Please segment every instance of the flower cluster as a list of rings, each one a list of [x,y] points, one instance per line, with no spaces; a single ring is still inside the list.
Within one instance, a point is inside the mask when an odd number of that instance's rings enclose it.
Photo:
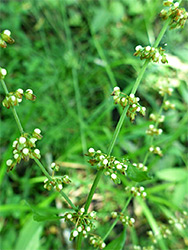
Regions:
[[[137,114],[138,111],[141,115],[145,115],[146,108],[141,106],[139,103],[140,98],[139,97],[135,97],[133,93],[132,92],[129,96],[121,92],[119,87],[115,87],[111,95],[112,95],[114,100],[115,104],[120,104],[124,109],[128,104],[128,109],[126,114],[131,120],[132,122]]]
[[[82,232],[85,238],[87,238],[88,234],[91,230],[95,228],[95,224],[94,223],[96,219],[96,212],[94,211],[87,213],[85,213],[85,209],[83,208],[81,208],[78,212],[66,213],[63,216],[63,218],[67,221],[69,221],[75,224],[75,227],[71,232],[70,240],[73,240],[73,238],[77,237],[79,234],[80,233]]]
[[[34,101],[36,98],[36,96],[34,95],[32,90],[31,89],[27,89],[24,93],[23,89],[20,89],[16,90],[16,92],[9,92],[6,96],[2,103],[4,107],[6,107],[8,109],[11,107],[18,105],[19,105],[20,102],[22,102],[22,99],[24,95],[27,100],[29,100]]]
[[[182,211],[184,212],[177,218],[171,218],[168,220],[169,224],[173,227],[174,230],[174,228],[180,231],[181,231],[187,227],[187,225],[186,225],[188,222],[188,213],[186,211]]]
[[[44,188],[50,191],[51,190],[53,189],[51,188],[55,188],[58,192],[62,190],[64,186],[64,184],[69,184],[71,181],[68,175],[66,175],[59,177],[54,177],[54,175],[55,171],[59,171],[59,165],[58,165],[54,162],[52,163],[51,164],[51,168],[53,172],[52,175],[51,179],[45,179],[44,182]]]
[[[166,94],[170,95],[171,97],[173,90],[173,88],[168,85],[160,85],[159,88],[159,93],[162,97],[163,96]]]
[[[0,33],[0,47],[5,48],[7,47],[7,43],[12,44],[14,43],[14,40],[11,36],[11,32],[8,30],[4,30],[4,31]]]
[[[128,191],[136,197],[137,196],[141,196],[139,197],[145,198],[147,195],[146,191],[145,193],[145,188],[142,186],[138,187],[127,187],[126,186],[125,191]]]
[[[159,115],[151,113],[149,117],[150,119],[151,120],[155,122],[161,123],[164,122],[165,118],[165,116],[163,115]]]
[[[18,138],[14,141],[12,146],[13,148],[13,159],[10,159],[6,161],[6,163],[8,167],[8,171],[12,170],[13,168],[16,164],[20,163],[21,159],[28,161],[30,157],[32,160],[33,158],[40,159],[40,150],[36,148],[36,144],[35,146],[36,141],[41,139],[42,138],[40,129],[36,128],[31,135],[27,133],[24,133]]]
[[[100,247],[98,248],[102,249],[106,247],[106,245],[103,241],[101,237],[97,235],[94,235],[90,237],[89,242],[89,243],[95,247],[95,248]]]
[[[170,29],[181,28],[183,28],[185,24],[186,20],[188,17],[188,12],[186,12],[185,8],[179,8],[179,3],[177,2],[173,3],[173,0],[166,0],[168,1],[164,1],[163,4],[165,6],[169,8],[165,9],[162,9],[160,13],[160,17],[164,20],[168,19],[169,17],[171,20],[171,21],[169,25],[170,27]]]
[[[160,129],[154,128],[156,127],[152,124],[150,124],[148,129],[146,130],[146,134],[149,135],[153,136],[154,135],[161,135],[163,131],[163,130],[159,128]]]
[[[117,175],[117,171],[120,171],[124,176],[126,173],[126,171],[128,167],[129,162],[128,159],[123,159],[122,162],[118,161],[115,157],[111,156],[107,156],[109,155],[103,153],[99,150],[95,151],[92,147],[88,150],[88,154],[85,155],[90,157],[90,160],[88,161],[92,166],[96,164],[98,169],[98,170],[103,169],[105,170],[105,175],[110,176],[110,177],[114,182],[114,183],[118,184],[121,182]]]
[[[134,250],[157,250],[155,246],[153,245],[141,247],[142,246],[135,245],[134,248]]]
[[[150,146],[149,151],[153,153],[154,154],[156,154],[162,157],[163,156],[161,148],[157,146],[158,147]]]
[[[175,104],[170,103],[170,101],[166,100],[164,103],[163,109],[164,108],[166,110],[171,109],[175,109]]]
[[[158,147],[151,146],[149,149],[149,151],[160,156],[163,156],[161,148],[157,146]]]
[[[136,163],[131,164],[140,170],[145,171],[149,170],[148,169],[147,166],[146,166],[142,163],[137,163],[139,164]]]
[[[168,61],[164,52],[166,51],[161,47],[157,48],[149,46],[143,47],[140,45],[139,45],[135,47],[136,53],[135,51],[134,56],[139,56],[141,60],[146,59],[152,60],[153,62],[157,62],[168,63]]]
[[[135,222],[135,219],[123,214],[122,212],[118,213],[119,212],[113,212],[115,211],[111,212],[112,219],[113,218],[117,218],[118,216],[123,225],[126,225],[133,226]]]

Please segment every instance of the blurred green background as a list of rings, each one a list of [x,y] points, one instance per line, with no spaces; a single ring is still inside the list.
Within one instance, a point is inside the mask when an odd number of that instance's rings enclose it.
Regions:
[[[42,129],[43,139],[37,144],[41,151],[43,164],[49,168],[51,161],[57,161],[61,167],[61,174],[68,174],[73,182],[64,190],[76,204],[81,206],[85,203],[88,192],[95,175],[95,167],[91,168],[84,155],[90,146],[106,152],[122,110],[115,106],[110,95],[114,86],[119,86],[125,93],[129,94],[143,62],[133,56],[135,46],[139,44],[145,46],[153,43],[163,24],[158,15],[162,7],[162,1],[154,0],[139,0],[135,1],[123,0],[81,0],[40,0],[6,1],[0,2],[1,16],[1,31],[5,29],[11,30],[15,43],[1,50],[1,59],[0,66],[7,69],[8,73],[6,80],[9,91],[13,91],[19,88],[32,89],[37,96],[37,100],[33,103],[25,100],[16,108],[25,131],[30,132],[35,128]],[[145,118],[138,116],[133,124],[127,118],[112,154],[117,157],[128,157],[133,162],[142,162],[147,151],[149,139],[144,135],[149,123],[148,117],[151,112],[156,112],[160,109],[161,99],[154,86],[161,80],[169,78],[178,85],[170,100],[176,105],[176,109],[165,112],[166,118],[162,127],[164,134],[156,140],[156,145],[160,146],[164,153],[164,157],[153,156],[149,158],[148,166],[152,168],[150,172],[154,178],[142,184],[146,186],[148,194],[148,204],[154,216],[160,222],[167,223],[167,216],[174,215],[178,209],[186,209],[187,202],[186,193],[188,188],[186,167],[186,137],[188,116],[186,112],[188,99],[187,87],[186,83],[188,71],[188,43],[187,24],[183,30],[177,30],[167,31],[160,45],[164,47],[167,42],[166,51],[170,55],[169,66],[150,64],[145,74],[137,93],[141,100],[141,105],[147,107],[147,114]],[[1,148],[1,165],[0,172],[1,194],[0,218],[1,250],[42,249],[74,249],[74,243],[68,243],[67,236],[72,225],[67,225],[63,222],[37,222],[33,220],[32,213],[35,209],[47,213],[51,212],[57,213],[67,211],[67,205],[56,193],[44,191],[43,186],[44,177],[33,161],[22,162],[10,173],[6,173],[6,160],[12,156],[12,142],[19,136],[19,132],[14,121],[11,111],[1,106],[1,122],[0,126]],[[132,185],[131,181],[125,179],[123,185],[115,186],[110,179],[104,176],[100,183],[91,208],[99,211],[99,221],[102,225],[95,230],[102,237],[111,224],[109,220],[110,212],[116,210],[121,210],[127,198],[127,194],[123,191],[125,185]],[[127,249],[132,249],[132,244],[150,245],[146,232],[150,227],[142,212],[142,207],[136,201],[130,204],[129,213],[137,216],[135,230],[130,230],[127,237]],[[166,242],[168,249],[184,249],[188,243],[185,232],[176,232]],[[109,238],[109,242],[115,238],[123,228],[119,223]],[[174,174],[166,174],[165,168],[179,170]],[[188,9],[188,1],[182,1],[182,5]],[[4,91],[0,87],[1,101],[4,97]],[[89,249],[86,240],[85,249]],[[157,173],[164,171],[162,175]]]

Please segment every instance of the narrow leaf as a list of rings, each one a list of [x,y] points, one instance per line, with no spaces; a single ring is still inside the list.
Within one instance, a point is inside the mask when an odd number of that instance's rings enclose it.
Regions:
[[[126,228],[125,228],[119,237],[114,240],[111,242],[106,246],[105,250],[122,250],[124,246],[126,239]]]
[[[127,172],[128,177],[132,180],[137,182],[141,182],[146,180],[151,179],[148,175],[148,173],[140,170],[135,167],[136,166],[129,165]]]
[[[168,181],[176,182],[181,181],[187,179],[188,175],[188,173],[186,169],[182,168],[166,168],[168,169],[163,169],[158,171],[157,173],[156,171],[156,176],[160,179]]]
[[[35,222],[32,218],[30,220],[26,222],[19,235],[15,249],[16,250],[33,250],[33,249],[37,250],[39,248],[40,244],[40,236],[42,231],[43,225],[43,224]]]

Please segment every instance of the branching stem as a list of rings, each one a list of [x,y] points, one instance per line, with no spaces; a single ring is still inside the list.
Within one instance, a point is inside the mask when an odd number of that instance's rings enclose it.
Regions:
[[[24,131],[19,118],[17,113],[15,107],[12,107],[11,109],[13,113],[15,119],[20,132],[22,134]],[[47,171],[40,161],[38,159],[34,159],[36,163],[40,168],[46,177],[50,180],[52,180],[52,178]],[[74,210],[77,211],[78,209],[72,202],[65,193],[61,190],[60,193],[63,197]],[[1,82],[4,90],[7,96],[9,93],[9,92],[6,85],[5,81],[2,79],[1,78]]]

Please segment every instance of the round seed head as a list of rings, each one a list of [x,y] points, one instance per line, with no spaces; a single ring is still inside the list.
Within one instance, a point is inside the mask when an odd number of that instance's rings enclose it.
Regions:
[[[17,99],[16,98],[15,96],[12,96],[10,97],[13,102]]]
[[[34,131],[35,133],[40,134],[41,132],[42,131],[38,128],[37,127]]]
[[[31,89],[27,89],[26,92],[32,94],[33,94],[33,91]]]
[[[142,111],[144,111],[145,113],[146,109],[145,107],[144,107],[142,107]]]
[[[34,152],[35,154],[39,155],[40,154],[40,150],[39,149],[35,149]]]
[[[123,165],[125,169],[126,171],[128,167],[126,164]]]
[[[133,93],[131,93],[130,96],[130,98],[134,98],[135,97]]]
[[[117,85],[115,88],[114,86],[114,91],[117,92],[115,91],[120,91],[120,89]]]
[[[1,73],[3,76],[7,75],[7,73],[6,69],[2,68],[1,69]]]
[[[144,187],[142,186],[139,188],[141,192],[144,191]]]
[[[147,50],[145,51],[150,51],[151,49],[150,45],[149,47],[148,45],[145,49]]]
[[[16,91],[19,92],[21,94],[23,94],[23,89],[20,88]]]
[[[142,194],[142,197],[146,197],[147,195],[146,191],[145,193],[144,191]]]
[[[73,237],[77,237],[78,235],[78,231],[75,230],[73,233]]]
[[[86,231],[88,232],[92,229],[89,227],[90,226],[86,227]]]
[[[153,152],[154,148],[152,147],[150,147],[149,150],[151,152]]]
[[[70,215],[69,213],[67,216],[68,219],[71,219],[72,217],[71,213]]]
[[[54,162],[52,163],[51,164],[51,168],[54,168],[56,164]]]
[[[91,217],[94,217],[96,213],[94,212],[96,211],[92,211],[90,214]]]
[[[11,34],[10,30],[4,30],[3,33],[4,34],[8,36],[12,35]]]
[[[174,8],[175,6],[176,8],[179,7],[179,3],[177,2],[175,2],[174,4]]]
[[[96,151],[92,148],[91,148],[87,151],[90,153],[94,153]]]
[[[22,152],[23,152],[23,154],[27,155],[29,153],[29,149],[28,148],[24,148]]]
[[[119,164],[115,167],[118,169],[122,169],[122,165],[120,164]]]
[[[130,218],[131,223],[135,223],[135,219],[134,218]]]
[[[117,177],[117,175],[113,173],[112,175],[111,173],[111,178],[115,180]]]
[[[15,148],[18,142],[16,139],[13,143],[12,147]]]
[[[36,138],[32,138],[31,137],[30,142],[34,144],[37,140]]]
[[[20,137],[19,139],[19,143],[22,144],[24,144],[26,142],[26,138],[24,137]]]
[[[18,159],[19,155],[20,154],[15,154],[14,157],[16,159]]]
[[[12,166],[11,165],[13,161],[10,159],[6,161],[6,165],[8,166]]]
[[[104,247],[105,249],[106,244],[103,242],[101,245],[102,250]]]
[[[163,130],[162,129],[158,129],[159,136],[161,133],[162,135]]]
[[[141,45],[137,45],[135,48],[136,51],[138,51],[142,49],[142,46]]]
[[[82,213],[86,212],[85,211],[85,208],[81,208],[80,211]]]
[[[120,100],[124,103],[126,100],[126,98],[124,97]]]
[[[108,162],[108,160],[106,159],[105,160],[104,158],[103,163],[105,166]]]
[[[77,228],[78,232],[81,232],[82,231],[82,227],[80,226]]]

